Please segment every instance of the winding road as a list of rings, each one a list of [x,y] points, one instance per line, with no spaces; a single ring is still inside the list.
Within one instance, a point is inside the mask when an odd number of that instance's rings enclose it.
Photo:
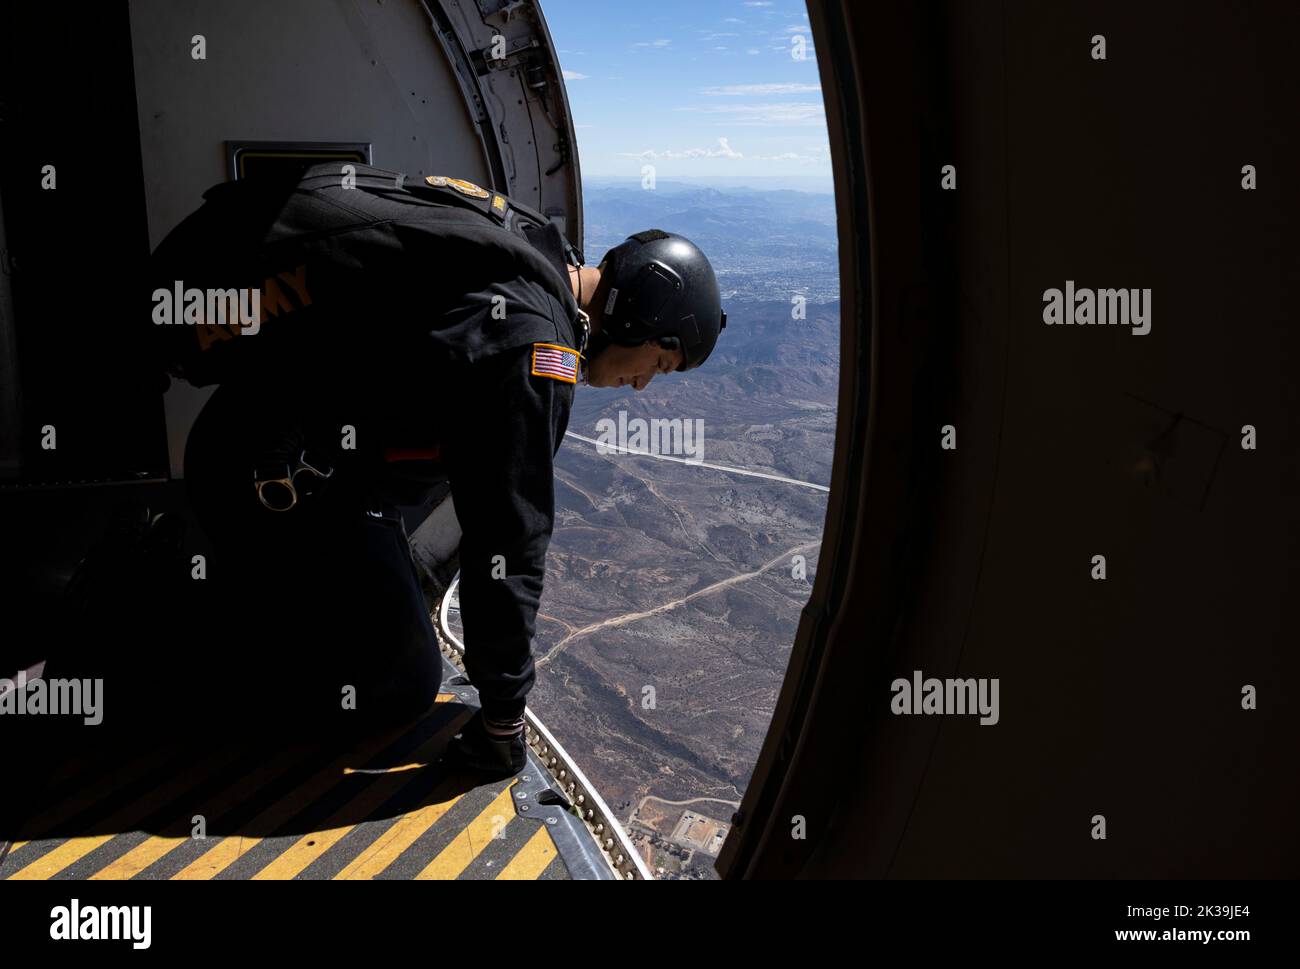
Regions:
[[[535,665],[539,668],[545,665],[572,640],[604,628],[622,625],[665,612],[722,589],[757,577],[765,573],[777,564],[787,560],[790,556],[820,547],[822,541],[818,540],[793,547],[768,561],[756,571],[741,573],[719,581],[682,597],[644,611],[628,613],[580,628],[571,632],[558,642],[543,656],[537,660]]]

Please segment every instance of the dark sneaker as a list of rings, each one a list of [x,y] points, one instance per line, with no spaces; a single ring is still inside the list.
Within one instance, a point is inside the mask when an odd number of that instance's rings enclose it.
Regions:
[[[446,761],[452,766],[472,770],[493,778],[509,777],[520,773],[526,765],[527,750],[523,732],[509,739],[501,739],[487,732],[481,712],[477,712],[448,747]]]

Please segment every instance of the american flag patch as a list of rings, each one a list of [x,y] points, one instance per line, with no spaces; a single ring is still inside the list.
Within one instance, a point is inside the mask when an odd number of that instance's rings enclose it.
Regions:
[[[575,350],[561,346],[546,344],[534,344],[532,362],[532,375],[550,378],[572,384],[577,384],[579,356]]]

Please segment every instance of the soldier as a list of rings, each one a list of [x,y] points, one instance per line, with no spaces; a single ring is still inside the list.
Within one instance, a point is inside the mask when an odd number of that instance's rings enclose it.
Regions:
[[[220,383],[192,429],[184,455],[187,487],[194,513],[217,549],[209,591],[223,640],[255,653],[263,684],[294,684],[273,706],[291,718],[339,718],[340,691],[353,690],[357,710],[404,718],[426,709],[441,685],[441,659],[398,507],[426,502],[441,482],[448,483],[461,529],[460,588],[467,672],[483,703],[453,748],[460,761],[486,773],[512,775],[524,766],[523,713],[534,675],[531,645],[554,518],[552,462],[566,431],[575,385],[645,388],[660,373],[693,369],[707,360],[726,321],[713,268],[697,246],[658,229],[638,234],[608,252],[597,268],[586,267],[554,223],[502,195],[450,177],[418,179],[363,166],[311,168],[294,187],[233,181],[209,190],[203,207],[174,230],[155,253],[155,322],[169,372],[199,386]]]

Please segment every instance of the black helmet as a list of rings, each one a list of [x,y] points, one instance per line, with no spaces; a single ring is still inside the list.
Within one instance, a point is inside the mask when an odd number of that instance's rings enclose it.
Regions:
[[[609,279],[601,336],[613,343],[630,347],[657,340],[663,347],[683,350],[684,360],[678,371],[686,371],[700,366],[709,357],[726,322],[715,272],[701,250],[687,239],[658,229],[636,234],[607,253],[602,263],[602,284]]]

